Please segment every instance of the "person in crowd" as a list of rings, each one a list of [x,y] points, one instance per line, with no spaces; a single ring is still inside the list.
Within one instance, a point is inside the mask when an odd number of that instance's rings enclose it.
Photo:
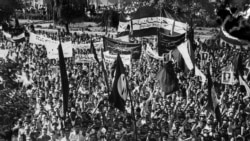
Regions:
[[[63,103],[63,96],[61,88],[61,78],[58,66],[59,60],[49,60],[47,57],[46,47],[35,45],[28,42],[23,43],[9,44],[7,48],[10,50],[7,60],[17,62],[22,67],[16,74],[18,84],[20,90],[24,91],[23,97],[26,97],[30,107],[30,113],[21,116],[12,129],[12,140],[57,141],[132,141],[134,140],[143,141],[233,141],[250,140],[250,99],[248,96],[248,91],[241,86],[238,80],[231,84],[224,84],[221,80],[221,70],[228,66],[232,66],[233,60],[237,53],[241,53],[243,58],[243,63],[247,64],[249,56],[248,52],[225,44],[218,44],[214,41],[205,42],[196,40],[195,61],[198,68],[204,73],[206,73],[209,61],[212,66],[212,77],[221,115],[221,122],[207,109],[208,95],[207,82],[202,82],[200,78],[189,73],[181,71],[180,64],[175,63],[175,69],[179,82],[179,89],[171,94],[166,95],[162,92],[159,84],[156,78],[157,72],[162,68],[164,61],[148,56],[148,59],[142,55],[141,60],[133,60],[130,67],[126,67],[128,83],[131,93],[131,97],[126,102],[126,110],[122,112],[112,106],[108,101],[108,97],[114,75],[114,68],[111,63],[105,62],[108,78],[108,87],[102,69],[97,62],[76,63],[74,57],[65,59],[69,84],[68,111],[65,116],[62,111]],[[101,36],[84,34],[80,35],[76,34],[66,35],[62,34],[61,38],[65,41],[72,41],[75,46],[85,43],[90,43],[91,39],[95,42],[101,42]],[[35,34],[40,34],[53,39],[57,41],[57,34],[39,31]],[[249,69],[247,66],[244,71],[244,79],[248,85],[250,84],[249,73]],[[83,54],[87,54],[91,51],[83,49],[74,49],[74,55],[79,53]],[[153,43],[142,43],[149,44],[152,50],[155,50]],[[229,74],[230,78],[235,77]],[[206,58],[202,56],[206,53]]]

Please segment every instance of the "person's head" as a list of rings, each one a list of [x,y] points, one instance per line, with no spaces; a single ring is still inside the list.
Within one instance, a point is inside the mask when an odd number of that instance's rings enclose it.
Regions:
[[[121,139],[122,135],[121,132],[116,131],[115,134],[115,139]]]
[[[47,127],[43,127],[42,130],[41,134],[42,132],[42,135],[47,135]]]
[[[122,129],[123,127],[123,122],[121,121],[119,121],[118,126],[119,129]]]
[[[54,122],[52,125],[52,130],[56,130],[58,125],[58,123]]]
[[[25,129],[25,134],[29,134],[30,132],[30,126],[28,125],[26,125],[24,129]]]
[[[70,133],[70,129],[64,129],[66,130],[62,130],[62,135],[67,138],[69,137]]]

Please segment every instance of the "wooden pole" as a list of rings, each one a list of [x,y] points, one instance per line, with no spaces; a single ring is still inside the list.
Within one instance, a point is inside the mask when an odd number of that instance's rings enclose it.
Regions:
[[[134,110],[134,106],[132,100],[132,98],[130,90],[129,89],[129,94],[131,106],[131,113],[133,117],[134,121],[134,131],[135,129],[134,133],[135,131],[135,135],[136,141],[137,141],[137,131],[136,120]]]

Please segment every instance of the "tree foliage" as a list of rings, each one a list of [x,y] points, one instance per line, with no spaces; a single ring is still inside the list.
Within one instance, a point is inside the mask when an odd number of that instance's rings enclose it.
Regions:
[[[15,10],[15,9],[19,8],[19,4],[17,0],[0,0],[0,24],[2,21],[9,20],[10,16],[14,14]]]
[[[73,23],[77,21],[78,21],[79,18],[83,18],[86,17],[84,11],[84,9],[86,5],[85,1],[79,0],[47,0],[46,3],[48,3],[49,8],[52,8],[53,14],[53,19],[56,24],[62,24],[66,26],[67,32],[69,32],[68,25],[69,23]]]

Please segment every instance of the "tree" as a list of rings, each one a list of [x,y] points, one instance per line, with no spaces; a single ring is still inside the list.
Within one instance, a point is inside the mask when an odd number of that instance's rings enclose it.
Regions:
[[[7,20],[8,22],[10,18],[10,16],[11,16],[15,13],[15,9],[19,8],[19,4],[17,0],[0,0],[0,23],[2,23],[2,22]]]
[[[79,19],[86,17],[84,11],[84,3],[80,1],[83,1],[81,0],[71,0],[73,1],[65,0],[52,0],[51,3],[51,4],[53,8],[53,19],[55,23],[64,25],[66,29],[66,33],[69,33],[69,24],[74,22],[79,21]]]

